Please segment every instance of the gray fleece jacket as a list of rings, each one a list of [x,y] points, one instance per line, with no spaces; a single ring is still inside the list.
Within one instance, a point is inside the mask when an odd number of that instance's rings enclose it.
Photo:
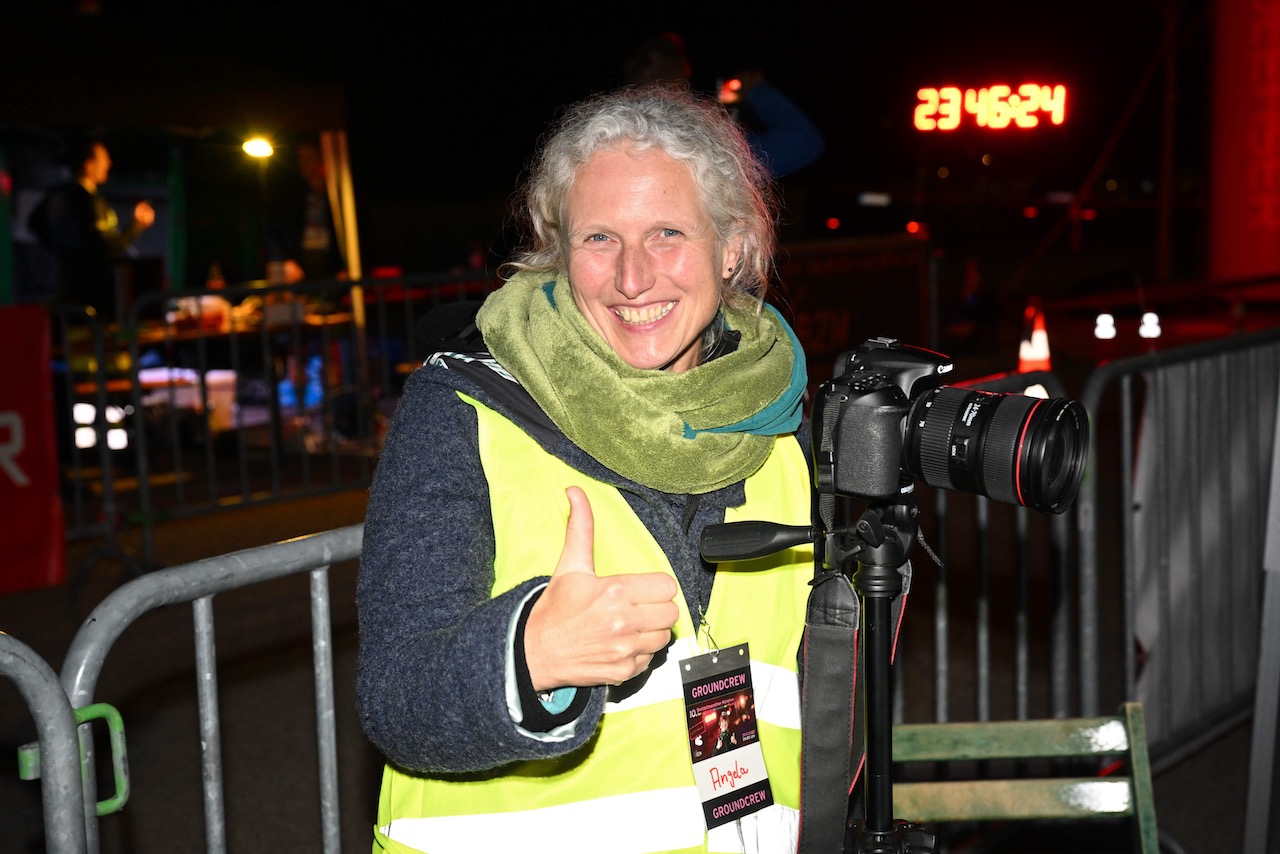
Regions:
[[[382,451],[370,493],[357,591],[359,630],[357,697],[359,715],[368,738],[392,763],[408,770],[448,775],[482,771],[518,761],[552,757],[575,750],[590,739],[604,708],[604,689],[594,688],[571,739],[552,743],[530,737],[516,726],[508,712],[504,679],[509,629],[523,600],[553,571],[559,554],[548,554],[534,579],[491,599],[495,548],[487,484],[479,456],[476,411],[457,397],[460,390],[519,424],[549,452],[588,476],[617,487],[670,561],[692,614],[708,604],[715,573],[699,554],[700,533],[709,524],[723,522],[726,508],[745,502],[742,482],[701,496],[672,495],[647,488],[611,472],[564,437],[518,385],[486,376],[487,368],[450,361],[455,370],[428,364],[410,375]],[[806,428],[797,437],[807,451]]]

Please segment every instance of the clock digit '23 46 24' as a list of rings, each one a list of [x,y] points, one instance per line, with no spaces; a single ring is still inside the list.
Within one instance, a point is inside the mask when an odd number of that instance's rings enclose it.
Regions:
[[[1066,121],[1067,88],[1064,84],[1046,85],[1034,83],[1024,83],[1019,85],[996,84],[980,88],[964,88],[949,86],[920,88],[917,93],[918,100],[914,114],[914,126],[921,131],[952,131],[966,125],[996,130],[1011,128],[1030,129],[1046,124],[1061,125]]]

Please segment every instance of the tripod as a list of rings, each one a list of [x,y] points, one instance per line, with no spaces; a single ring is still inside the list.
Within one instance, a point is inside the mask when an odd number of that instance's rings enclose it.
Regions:
[[[821,695],[821,713],[806,721],[805,739],[816,738],[821,744],[813,751],[815,771],[802,771],[802,793],[800,854],[932,854],[935,838],[917,825],[894,821],[892,802],[892,699],[891,664],[894,640],[893,603],[903,592],[903,568],[918,531],[918,509],[911,491],[901,493],[896,501],[871,503],[852,526],[834,525],[834,495],[823,493],[818,499],[825,530],[760,522],[741,522],[707,526],[701,538],[703,558],[714,563],[762,557],[806,542],[814,542],[816,575],[810,601],[806,646],[806,679],[815,680],[814,673],[837,674],[835,686],[807,682],[806,701]],[[864,681],[862,719],[865,731],[864,819],[859,826],[847,827],[847,779],[842,775],[859,756],[838,757],[837,740],[830,737],[842,724],[847,729],[855,712],[851,692],[855,662],[835,659],[852,656],[852,626],[842,625],[839,615],[854,611],[848,584],[858,598]],[[820,720],[833,731],[810,732],[810,720]],[[829,640],[848,632],[849,645]],[[832,623],[822,624],[823,614],[836,615]]]
[[[918,825],[894,821],[892,797],[892,691],[891,663],[896,630],[893,623],[892,604],[903,592],[903,567],[917,535],[918,508],[911,492],[895,503],[871,503],[851,527],[829,532],[826,558],[830,567],[850,577],[861,606],[862,667],[865,683],[862,720],[865,729],[864,818],[860,826],[850,828],[844,849],[859,854],[923,854],[934,851],[934,837]]]

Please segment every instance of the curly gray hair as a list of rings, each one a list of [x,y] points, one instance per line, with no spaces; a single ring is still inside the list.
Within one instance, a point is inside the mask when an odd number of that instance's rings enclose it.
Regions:
[[[720,103],[692,94],[686,86],[648,85],[622,88],[572,105],[552,130],[534,160],[525,188],[522,211],[532,242],[508,264],[512,269],[548,272],[567,269],[568,246],[565,231],[565,201],[579,170],[595,153],[625,142],[642,149],[655,148],[688,165],[706,211],[714,225],[720,246],[741,240],[742,256],[721,288],[722,300],[745,294],[762,303],[768,288],[776,239],[775,222],[776,198],[768,172],[750,148],[745,135]]]

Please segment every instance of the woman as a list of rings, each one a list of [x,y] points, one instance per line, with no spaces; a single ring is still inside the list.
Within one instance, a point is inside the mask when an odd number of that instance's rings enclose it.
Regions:
[[[358,593],[360,622],[359,707],[366,734],[387,757],[374,850],[409,852],[794,851],[799,788],[799,700],[795,668],[813,552],[803,548],[717,570],[698,555],[699,537],[708,524],[749,518],[804,525],[810,521],[808,469],[798,429],[806,373],[799,343],[777,312],[763,304],[775,238],[767,177],[724,108],[677,90],[641,87],[574,106],[544,144],[525,194],[533,247],[513,263],[514,275],[485,302],[476,318],[484,352],[438,354],[410,377],[382,453],[369,501]],[[725,685],[755,708],[756,734],[734,765],[701,763],[700,701]],[[719,677],[733,650],[740,670]]]

